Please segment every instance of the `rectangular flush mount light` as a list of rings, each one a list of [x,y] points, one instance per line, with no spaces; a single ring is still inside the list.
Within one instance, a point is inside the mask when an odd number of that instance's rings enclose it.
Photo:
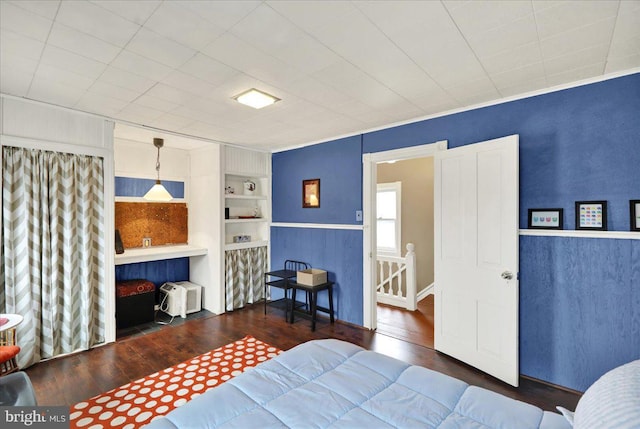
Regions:
[[[258,109],[262,108],[275,103],[281,99],[253,88],[234,97],[232,97],[242,104]]]

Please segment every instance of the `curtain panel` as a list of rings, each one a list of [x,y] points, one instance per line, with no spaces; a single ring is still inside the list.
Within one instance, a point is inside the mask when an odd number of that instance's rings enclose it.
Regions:
[[[264,297],[264,286],[263,281],[266,270],[267,258],[267,246],[243,249],[225,251],[225,296],[226,310],[231,311],[259,301]]]
[[[20,367],[25,367],[44,359],[90,347],[104,341],[105,330],[104,297],[105,282],[104,251],[104,170],[102,158],[3,146],[2,179],[2,233],[0,245],[0,312],[21,314],[25,320],[17,327],[18,343],[22,349],[18,357]]]

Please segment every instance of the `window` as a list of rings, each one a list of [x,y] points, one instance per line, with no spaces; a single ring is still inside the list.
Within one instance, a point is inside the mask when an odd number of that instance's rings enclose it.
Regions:
[[[377,185],[376,209],[377,223],[377,249],[378,253],[400,256],[401,252],[401,182],[395,182],[391,183],[382,183]]]

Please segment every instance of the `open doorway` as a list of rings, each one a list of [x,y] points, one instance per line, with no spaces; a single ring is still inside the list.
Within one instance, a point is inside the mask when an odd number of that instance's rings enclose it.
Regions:
[[[434,348],[434,301],[433,297],[434,269],[433,188],[433,157],[417,157],[412,159],[384,161],[376,164],[377,187],[376,198],[376,213],[377,287],[376,291],[377,313],[377,332],[386,335],[430,348]],[[415,298],[409,304],[408,293],[416,294]],[[410,281],[416,282],[414,288],[409,285]]]
[[[380,306],[381,317],[378,325],[378,279],[389,276],[380,267],[378,260],[377,233],[378,225],[376,201],[377,202],[378,165],[391,165],[409,160],[414,160],[427,158],[431,159],[435,153],[447,149],[447,141],[436,142],[436,143],[382,152],[363,154],[363,197],[364,233],[363,237],[364,261],[364,268],[363,277],[365,285],[363,295],[364,300],[363,317],[364,326],[370,329],[381,329],[390,335],[398,337],[402,335],[409,338],[433,336],[433,297],[425,299],[419,299],[429,294],[433,281],[426,281],[424,277],[433,279],[433,274],[423,275],[419,281],[416,274],[415,287],[414,298],[413,308],[416,308],[416,301],[423,305],[431,305],[423,311],[431,313],[431,322],[426,320],[429,316],[422,317],[422,312],[401,310],[386,306]],[[420,244],[421,248],[430,246],[430,251],[423,252],[421,259],[430,258],[431,262],[426,264],[433,267],[433,244]],[[407,245],[411,241],[406,237],[400,253],[401,257],[407,256]],[[411,234],[412,228],[405,227],[407,237]],[[433,236],[433,223],[431,219],[429,228]],[[430,199],[433,208],[433,196],[424,198]],[[416,291],[421,291],[421,296],[416,296]],[[404,209],[411,215],[412,209]],[[392,180],[383,175],[384,180]],[[406,194],[412,194],[408,188]],[[429,328],[423,328],[427,323]],[[419,221],[415,223],[420,227]]]

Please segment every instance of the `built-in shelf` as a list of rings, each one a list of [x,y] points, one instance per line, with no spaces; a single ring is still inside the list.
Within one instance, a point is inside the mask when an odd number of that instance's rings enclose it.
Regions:
[[[171,245],[167,246],[154,246],[146,248],[140,248],[126,249],[124,253],[115,255],[115,265],[120,265],[134,263],[145,262],[178,258],[205,255],[207,254],[207,249],[191,245]]]
[[[228,199],[237,199],[242,200],[240,199],[249,200],[266,200],[267,197],[263,195],[247,195],[229,194],[225,194],[225,198]]]
[[[261,222],[265,222],[269,221],[265,218],[250,218],[246,219],[225,219],[225,223],[251,223]]]
[[[255,240],[257,241],[253,241],[241,243],[226,243],[224,249],[227,250],[237,250],[242,249],[260,247],[269,245],[267,240]]]

